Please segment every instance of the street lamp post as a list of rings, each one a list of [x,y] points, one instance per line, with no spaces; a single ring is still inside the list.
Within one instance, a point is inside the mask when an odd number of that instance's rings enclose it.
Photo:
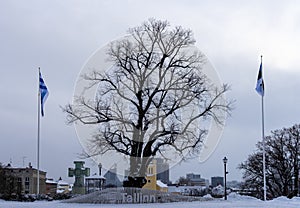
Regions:
[[[224,199],[227,200],[227,194],[226,189],[227,191],[226,180],[227,182],[226,177],[226,176],[228,173],[226,167],[228,160],[226,157],[226,155],[223,159],[224,167]]]
[[[100,163],[98,164],[99,172],[99,176],[103,175],[102,174],[102,164]]]
[[[295,176],[292,176],[292,193],[294,197],[295,194]]]

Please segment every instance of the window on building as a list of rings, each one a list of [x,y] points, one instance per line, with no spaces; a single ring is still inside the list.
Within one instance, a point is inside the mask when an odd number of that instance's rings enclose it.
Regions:
[[[153,174],[153,168],[150,167],[148,170],[149,174]]]
[[[29,177],[26,177],[25,180],[25,193],[29,193],[29,188],[30,182]]]

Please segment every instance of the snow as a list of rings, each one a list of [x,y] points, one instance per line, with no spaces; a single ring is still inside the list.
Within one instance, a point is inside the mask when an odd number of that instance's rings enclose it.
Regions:
[[[101,175],[102,176],[96,175],[92,175],[94,176],[85,177],[85,179],[105,179],[103,180],[107,179],[105,177]]]
[[[156,183],[159,187],[164,188],[168,188],[168,186],[159,180],[158,179]]]
[[[46,184],[57,184],[57,182],[52,180],[47,179],[46,182]]]
[[[209,194],[205,195],[202,197],[207,198],[212,199],[213,197]]]
[[[66,182],[62,180],[60,180],[56,183],[60,186],[67,186],[70,185]]]
[[[300,207],[300,197],[296,197],[289,199],[285,197],[281,197],[265,202],[252,197],[237,195],[239,194],[229,194],[227,202],[222,199],[216,199],[212,201],[194,202],[167,203],[163,204],[102,204],[101,207],[106,208],[145,208],[150,208],[154,207],[159,208],[211,208],[211,207],[218,208],[269,208],[283,208],[281,207],[290,208],[296,208]],[[54,208],[95,208],[101,206],[98,204],[76,204],[72,203],[70,204],[57,201],[48,202],[44,201],[28,202],[11,202],[0,200],[0,208]]]
[[[207,188],[204,186],[169,186],[168,188],[168,192],[175,193],[184,193],[188,191],[189,190],[193,189],[202,190]]]
[[[219,186],[213,188],[212,190],[212,194],[215,195],[223,196],[224,194],[224,187],[221,186],[221,185],[217,185]]]

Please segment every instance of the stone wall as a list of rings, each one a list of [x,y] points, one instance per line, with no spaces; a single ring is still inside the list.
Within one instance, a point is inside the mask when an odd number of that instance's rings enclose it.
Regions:
[[[105,204],[121,204],[144,203],[167,203],[171,202],[194,201],[206,201],[212,199],[206,198],[185,196],[157,191],[150,190],[137,188],[110,188],[80,196],[64,201],[67,203],[82,203]]]

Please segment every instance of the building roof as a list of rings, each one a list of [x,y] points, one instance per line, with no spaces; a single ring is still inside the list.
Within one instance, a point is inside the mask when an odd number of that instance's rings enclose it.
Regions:
[[[62,180],[58,180],[57,184],[61,186],[68,185],[70,184]]]
[[[156,183],[159,187],[163,188],[167,188],[168,186],[159,180],[158,179]]]
[[[10,166],[7,166],[3,169],[5,170],[9,170],[15,172],[37,172],[38,170],[34,168],[30,167],[22,168],[18,168]],[[46,175],[47,173],[47,172],[40,170],[39,171],[40,175]]]
[[[57,182],[53,180],[49,179],[47,179],[46,182],[48,184],[57,184]]]
[[[85,177],[85,179],[101,179],[106,180],[106,178],[105,177],[101,175],[102,176],[96,175],[92,175],[94,176]]]

